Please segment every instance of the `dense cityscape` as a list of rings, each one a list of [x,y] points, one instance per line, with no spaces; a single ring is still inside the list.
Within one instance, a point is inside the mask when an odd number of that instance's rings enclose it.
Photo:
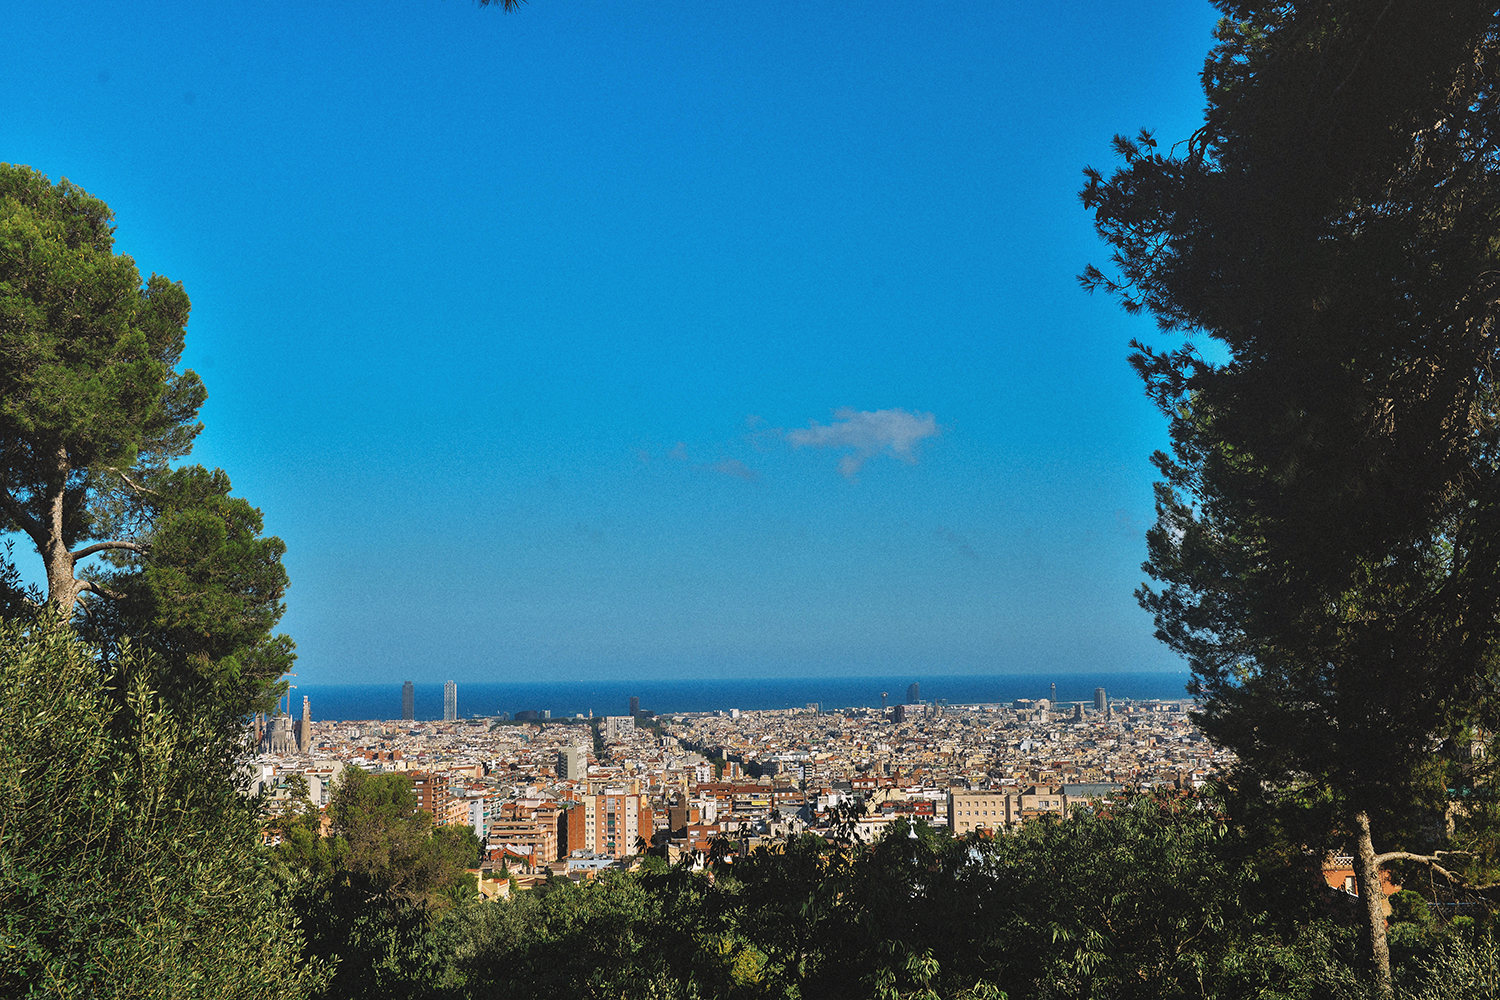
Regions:
[[[800,709],[655,715],[632,698],[628,713],[598,718],[552,719],[540,710],[516,713],[524,718],[458,718],[456,684],[445,689],[445,720],[316,721],[305,697],[299,721],[284,713],[256,721],[260,752],[248,765],[253,793],[264,790],[269,815],[311,805],[326,809],[332,788],[348,767],[406,774],[434,823],[470,826],[484,845],[488,867],[589,877],[601,867],[628,866],[651,844],[675,861],[690,852],[749,849],[764,841],[809,832],[830,836],[851,816],[858,839],[872,842],[893,821],[906,817],[961,835],[978,829],[1000,834],[1044,814],[1058,815],[1129,788],[1196,788],[1233,758],[1210,744],[1191,722],[1186,700],[1112,701],[1101,687],[1091,703],[1020,699],[1008,704],[945,705],[921,701],[915,683],[899,705],[826,711],[813,704]]]

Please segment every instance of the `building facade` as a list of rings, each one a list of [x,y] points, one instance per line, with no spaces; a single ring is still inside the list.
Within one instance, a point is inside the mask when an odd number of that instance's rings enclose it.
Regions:
[[[557,769],[559,778],[566,780],[583,780],[586,776],[586,761],[583,749],[576,746],[568,746],[559,751],[557,761]]]
[[[956,837],[977,831],[1001,832],[1009,827],[1014,806],[1013,796],[1001,790],[988,790],[966,791],[950,791],[948,803],[948,827]]]
[[[583,826],[583,849],[617,858],[635,854],[637,837],[648,840],[654,831],[654,815],[649,805],[649,800],[638,794],[629,793],[623,788],[606,788],[602,793],[582,796]],[[569,843],[570,851],[579,849]]]
[[[450,788],[451,773],[432,773],[421,771],[407,771],[417,798],[417,807],[432,816],[434,827],[452,824],[468,824],[470,820],[469,804],[465,797],[452,795]]]
[[[615,741],[627,734],[633,732],[636,727],[636,720],[634,716],[611,716],[605,718],[604,737],[607,741]]]

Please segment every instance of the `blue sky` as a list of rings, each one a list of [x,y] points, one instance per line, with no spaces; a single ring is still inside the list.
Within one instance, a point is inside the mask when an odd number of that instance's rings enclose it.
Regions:
[[[1177,669],[1133,599],[1152,511],[1150,454],[1166,435],[1125,361],[1131,336],[1157,339],[1152,325],[1076,288],[1078,270],[1107,258],[1076,198],[1085,164],[1110,168],[1109,136],[1149,126],[1167,143],[1187,136],[1202,117],[1198,76],[1217,14],[1206,2],[622,4],[537,0],[510,15],[464,2],[313,3],[22,5],[8,13],[0,67],[0,157],[79,184],[115,209],[118,250],[184,284],[194,304],[187,359],[211,392],[195,461],[223,468],[286,544],[291,586],[283,627],[298,642],[300,683]]]

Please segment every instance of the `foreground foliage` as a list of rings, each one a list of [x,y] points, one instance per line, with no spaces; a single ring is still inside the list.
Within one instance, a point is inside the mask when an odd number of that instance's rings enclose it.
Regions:
[[[898,823],[886,837],[868,847],[807,836],[760,848],[702,871],[649,858],[637,873],[611,872],[581,885],[560,878],[501,902],[452,898],[445,906],[368,892],[358,916],[314,908],[308,920],[333,919],[343,931],[320,938],[342,958],[338,977],[327,995],[456,998],[588,997],[737,998],[1059,998],[1365,998],[1372,982],[1359,954],[1359,915],[1342,894],[1320,892],[1317,868],[1280,839],[1271,825],[1230,822],[1195,797],[1134,796],[1105,810],[1031,824],[1012,836],[956,840],[925,826]],[[1489,996],[1467,978],[1494,968],[1495,948],[1482,922],[1459,926],[1432,920],[1424,903],[1405,909],[1393,935],[1411,944],[1399,954],[1399,980],[1412,1000],[1446,995]]]
[[[410,777],[400,773],[373,775],[351,766],[342,772],[329,801],[330,836],[321,836],[319,812],[311,805],[267,825],[280,840],[275,857],[287,880],[300,885],[292,900],[307,928],[307,954],[336,967],[323,995],[331,998],[422,996],[439,961],[432,929],[439,917],[474,894],[476,885],[468,870],[478,862],[482,846],[472,829],[458,825],[433,828],[431,815],[419,810]]]
[[[171,715],[140,679],[150,672],[127,647],[123,663],[136,679],[129,686],[65,625],[46,617],[30,627],[0,622],[0,832],[0,995],[11,997],[296,998],[321,982],[321,964],[302,960],[302,937],[266,854],[259,846],[254,806],[229,781],[236,746],[213,727]]]

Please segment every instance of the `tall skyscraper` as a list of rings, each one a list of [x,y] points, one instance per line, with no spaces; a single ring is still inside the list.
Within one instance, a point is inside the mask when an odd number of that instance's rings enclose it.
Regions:
[[[444,721],[457,721],[457,687],[454,681],[450,680],[445,682],[444,689]]]
[[[640,700],[638,696],[630,696],[629,701],[629,714],[633,717],[638,716],[640,709]]]
[[[402,720],[406,721],[410,721],[414,720],[414,686],[412,681],[404,681],[402,691]]]
[[[587,776],[586,763],[583,750],[575,746],[568,746],[559,751],[557,766],[559,778],[570,780],[581,780]]]
[[[1096,687],[1094,694],[1094,709],[1096,713],[1103,714],[1106,712],[1108,704],[1106,689],[1102,687]]]
[[[908,687],[907,698],[907,704],[916,704],[920,703],[920,696],[919,683],[914,682]]]
[[[1057,691],[1055,682],[1050,685],[1050,694],[1049,703],[1053,706],[1055,706],[1057,701]]]

